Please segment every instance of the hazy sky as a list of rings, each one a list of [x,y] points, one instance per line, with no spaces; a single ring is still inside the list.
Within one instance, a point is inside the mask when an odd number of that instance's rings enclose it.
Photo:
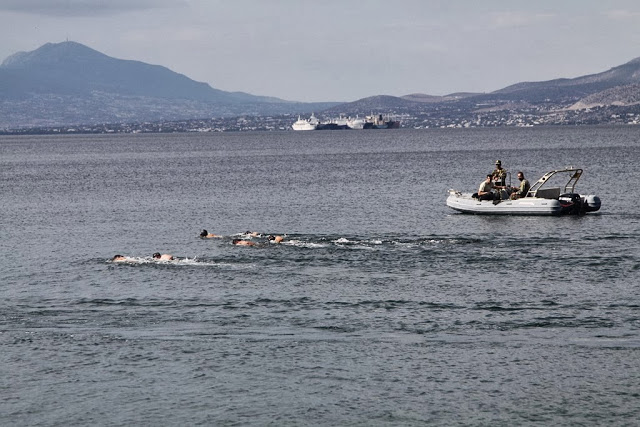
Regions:
[[[241,91],[299,101],[350,101],[377,94],[400,96],[412,93],[439,95],[460,91],[489,92],[520,81],[538,81],[601,72],[640,56],[640,2],[636,0],[484,0],[480,1],[432,0],[26,0],[0,0],[0,61],[15,52],[33,50],[48,42],[77,41],[110,56],[161,65],[222,90]]]

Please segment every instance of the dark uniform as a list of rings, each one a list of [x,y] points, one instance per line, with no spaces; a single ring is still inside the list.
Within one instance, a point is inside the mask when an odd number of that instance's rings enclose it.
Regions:
[[[520,184],[519,188],[516,192],[512,193],[512,198],[518,198],[525,197],[530,189],[530,185],[528,180],[527,179],[523,179]]]
[[[505,186],[506,182],[507,171],[501,167],[501,161],[497,159],[496,163],[496,167],[492,173],[492,179],[497,182],[497,184],[501,186]]]

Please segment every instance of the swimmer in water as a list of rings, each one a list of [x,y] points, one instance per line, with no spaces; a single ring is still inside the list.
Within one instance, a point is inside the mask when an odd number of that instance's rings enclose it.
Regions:
[[[282,242],[283,238],[283,237],[279,235],[275,236],[273,235],[268,236],[268,238],[269,241],[274,243],[278,243]]]
[[[117,254],[110,260],[113,262],[123,262],[128,261],[128,258],[122,255],[118,254]]]
[[[202,238],[221,238],[222,236],[217,235],[209,233],[206,229],[203,229],[199,236]]]
[[[251,237],[257,237],[261,236],[261,234],[257,232],[253,231],[246,231],[244,234]]]
[[[171,255],[169,254],[161,254],[158,252],[157,252],[152,255],[152,257],[153,259],[161,261],[168,261],[176,259]]]
[[[253,242],[245,240],[239,239],[234,239],[232,242],[232,244],[236,245],[247,246],[254,246],[257,245]]]

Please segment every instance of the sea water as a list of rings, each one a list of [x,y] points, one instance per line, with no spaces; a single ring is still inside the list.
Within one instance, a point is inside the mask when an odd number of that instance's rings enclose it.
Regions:
[[[636,127],[340,131],[132,135],[0,136],[0,425],[636,425],[640,415],[640,172],[640,130]],[[474,192],[498,158],[513,177],[521,170],[532,184],[545,172],[571,165],[585,170],[576,190],[602,198],[602,209],[593,215],[565,217],[499,217],[463,215],[445,206],[448,188]],[[247,231],[259,232],[252,247],[235,247],[231,242]],[[153,262],[153,252],[174,254],[175,261]],[[268,234],[284,235],[281,245],[268,242]],[[199,239],[202,228],[223,238]],[[111,263],[114,254],[129,256],[130,262]]]

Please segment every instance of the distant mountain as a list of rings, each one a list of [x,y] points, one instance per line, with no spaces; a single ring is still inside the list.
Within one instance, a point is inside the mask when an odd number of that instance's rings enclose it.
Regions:
[[[454,117],[458,120],[469,119],[475,114],[502,111],[517,111],[577,109],[593,106],[610,106],[633,105],[640,103],[640,96],[637,85],[640,84],[640,57],[604,72],[570,79],[556,79],[547,81],[518,83],[490,93],[456,93],[443,96],[437,96],[422,94],[411,94],[400,97],[388,96],[372,96],[331,108],[329,112],[350,115],[371,112],[381,112],[418,115],[436,115],[444,117]]]
[[[455,93],[439,96],[417,93],[401,96],[375,95],[347,103],[298,103],[240,92],[225,92],[161,66],[113,58],[76,42],[47,43],[32,52],[21,52],[8,57],[0,66],[0,128],[23,127],[47,127],[65,125],[112,123],[131,123],[256,116],[290,115],[317,113],[321,116],[385,114],[397,115],[408,123],[412,119],[417,127],[449,127],[556,124],[561,123],[601,123],[609,117],[635,115],[640,109],[640,57],[604,72],[569,79],[565,78],[536,82],[522,82],[488,93]],[[601,111],[579,112],[596,107]]]
[[[423,108],[422,104],[437,104],[459,100],[478,95],[474,93],[465,93],[461,92],[442,96],[437,96],[417,93],[399,97],[387,95],[381,95],[371,96],[348,103],[340,104],[325,111],[325,113],[333,114],[337,114],[341,113],[349,115],[379,113],[392,111],[395,113],[409,113],[414,110]]]
[[[197,82],[161,66],[145,64],[141,62],[115,59],[76,42],[64,42],[56,44],[49,43],[31,52],[21,52],[8,57],[0,67],[5,76],[12,75],[14,81],[20,83],[11,87],[0,86],[0,93],[20,99],[32,93],[43,93],[63,95],[89,95],[93,92],[109,93],[130,96],[142,96],[173,99],[186,99],[230,103],[239,101],[233,94],[212,88],[206,83]]]
[[[570,79],[559,79],[537,82],[525,82],[512,85],[491,93],[489,97],[500,97],[504,99],[519,100],[525,100],[529,102],[538,102],[548,100],[558,103],[568,102],[615,87],[636,83],[640,83],[640,57],[604,72]]]
[[[198,82],[164,67],[136,61],[116,59],[76,42],[47,43],[34,51],[17,53],[7,58],[0,67],[0,126],[110,122],[126,120],[131,121],[190,118],[250,114],[302,113],[322,109],[336,104],[332,103],[307,104],[291,102],[276,98],[251,95],[243,92],[228,92],[213,88],[206,83]]]

